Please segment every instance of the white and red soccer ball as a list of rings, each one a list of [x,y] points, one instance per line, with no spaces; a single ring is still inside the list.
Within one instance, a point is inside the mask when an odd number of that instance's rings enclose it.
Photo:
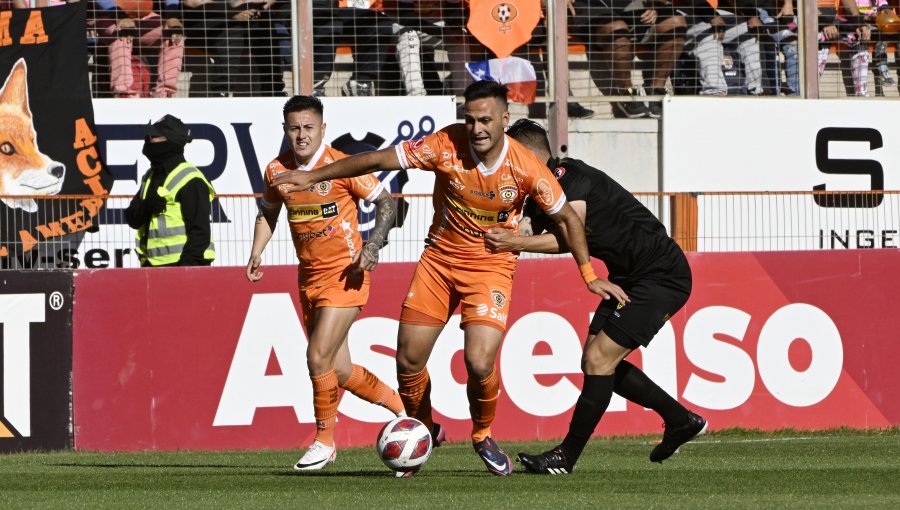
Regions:
[[[430,431],[427,426],[418,420],[408,417],[398,417],[385,425],[379,433],[376,442],[376,450],[379,457],[386,466],[394,471],[403,472],[417,470],[428,460],[432,451],[432,440]]]

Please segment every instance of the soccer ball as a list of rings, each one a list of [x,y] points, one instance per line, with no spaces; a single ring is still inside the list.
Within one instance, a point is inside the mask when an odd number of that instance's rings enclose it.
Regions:
[[[376,442],[376,450],[379,457],[386,466],[394,471],[405,472],[419,469],[429,459],[432,449],[432,441],[431,434],[427,426],[418,420],[408,417],[398,417],[385,425],[378,434]]]

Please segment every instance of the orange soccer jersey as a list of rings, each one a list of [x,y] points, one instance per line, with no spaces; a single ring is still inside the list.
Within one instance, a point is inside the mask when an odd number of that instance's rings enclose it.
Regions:
[[[311,171],[346,157],[344,153],[323,144],[315,154],[308,165],[298,165],[292,151],[288,150],[267,165],[265,173],[265,194],[262,206],[268,208],[279,207],[282,202],[287,207],[287,216],[299,263],[300,281],[301,287],[312,285],[341,272],[349,266],[355,254],[363,245],[358,229],[356,199],[372,201],[381,193],[381,182],[372,175],[321,182],[305,191],[286,193],[282,188],[287,186],[274,187],[271,183],[275,175],[290,170]]]
[[[530,194],[549,215],[558,212],[565,203],[565,194],[544,162],[539,160],[530,150],[513,139],[504,136],[502,153],[492,168],[486,167],[472,150],[465,125],[454,124],[423,138],[404,142],[395,148],[403,169],[416,168],[434,172],[436,177],[433,199],[435,213],[428,235],[430,244],[451,257],[510,267],[516,258],[515,254],[506,253],[490,254],[485,251],[484,234],[494,227],[510,228],[517,231],[525,197]]]

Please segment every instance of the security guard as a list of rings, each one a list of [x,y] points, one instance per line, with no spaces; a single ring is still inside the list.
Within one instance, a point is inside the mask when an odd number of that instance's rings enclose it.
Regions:
[[[216,256],[210,229],[210,206],[215,193],[211,184],[194,165],[184,160],[184,146],[193,140],[188,130],[180,119],[167,114],[159,120],[145,127],[145,143],[142,151],[151,163],[151,167],[142,179],[141,186],[125,213],[128,224],[136,230],[136,250],[143,267],[174,266],[195,266],[210,265]]]

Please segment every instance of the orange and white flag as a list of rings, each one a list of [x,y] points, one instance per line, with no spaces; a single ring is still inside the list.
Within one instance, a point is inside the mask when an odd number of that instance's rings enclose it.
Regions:
[[[470,0],[470,14],[467,26],[468,30],[485,46],[494,52],[496,56],[502,58],[511,55],[514,50],[528,42],[541,17],[540,0]]]

